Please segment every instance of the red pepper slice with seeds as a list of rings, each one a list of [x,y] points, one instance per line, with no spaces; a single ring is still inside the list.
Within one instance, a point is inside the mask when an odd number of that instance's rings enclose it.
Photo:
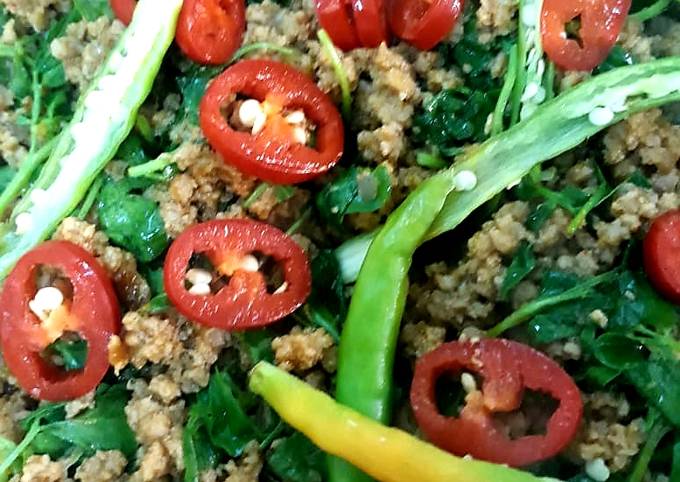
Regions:
[[[565,70],[587,71],[595,68],[604,60],[616,42],[631,6],[631,0],[544,0],[541,14],[541,32],[544,51],[557,66]],[[577,32],[572,33],[577,38],[570,38],[569,27],[570,23]]]
[[[427,50],[431,49],[444,39],[453,29],[463,9],[464,0],[393,0],[390,6],[388,17],[390,26],[394,34],[401,39],[410,43],[421,50]]]
[[[341,116],[331,100],[310,78],[288,65],[279,62],[264,60],[246,60],[234,64],[211,82],[200,104],[200,124],[205,135],[211,145],[225,161],[245,173],[272,183],[283,184],[297,183],[309,180],[327,171],[337,163],[342,155],[344,143],[344,131]],[[235,105],[238,96],[261,102],[266,121],[260,125],[261,129],[238,129],[224,116],[230,106]],[[314,138],[314,146],[301,142],[293,135],[295,128],[288,124],[288,113],[302,113],[306,123],[311,124],[308,138]]]
[[[643,244],[643,254],[645,271],[656,289],[673,302],[680,304],[680,210],[672,210],[656,218],[650,227]]]
[[[93,390],[101,381],[109,368],[108,345],[111,337],[120,331],[120,311],[114,288],[108,274],[92,255],[75,244],[63,241],[50,241],[42,244],[22,257],[6,279],[0,301],[0,343],[6,364],[24,391],[38,399],[56,402],[75,399]],[[74,333],[87,342],[87,358],[82,370],[67,371],[50,360],[44,352],[50,344],[66,333]],[[52,290],[57,289],[64,297],[63,302],[43,311],[37,308],[39,293],[36,277],[42,267],[56,270],[71,285],[63,292],[54,286],[44,287]]]
[[[529,346],[508,340],[486,339],[478,342],[453,342],[445,344],[420,358],[416,364],[410,396],[412,407],[418,424],[429,440],[443,449],[460,456],[468,454],[477,459],[514,466],[523,466],[552,457],[566,447],[576,434],[582,417],[583,407],[579,390],[569,375],[553,360]],[[504,431],[500,423],[494,420],[493,414],[507,413],[520,409],[525,389],[543,393],[560,403],[547,421],[545,435],[527,435],[512,440]],[[467,395],[465,405],[457,418],[444,416],[439,412],[435,394],[435,386],[438,379],[444,374],[459,375],[464,371],[476,373],[484,379],[481,391],[473,391]]]
[[[311,276],[308,260],[302,248],[286,234],[271,225],[247,219],[231,219],[210,221],[192,226],[182,233],[169,248],[164,265],[164,284],[169,299],[179,312],[191,320],[208,326],[228,330],[243,330],[262,327],[289,315],[305,302],[311,290]],[[266,277],[252,261],[254,253],[272,258],[283,275],[283,282],[272,294],[268,291]],[[190,264],[195,255],[203,255],[209,259],[217,274],[217,280],[210,273],[207,279],[190,286]],[[203,277],[207,270],[201,270]]]

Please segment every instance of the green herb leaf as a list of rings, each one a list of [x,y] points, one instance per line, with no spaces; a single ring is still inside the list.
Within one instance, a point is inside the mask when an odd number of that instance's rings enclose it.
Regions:
[[[253,365],[261,361],[273,362],[274,356],[271,346],[271,343],[274,337],[270,331],[265,329],[263,330],[254,330],[242,332],[239,337],[240,341],[244,344]]]
[[[555,204],[548,202],[544,202],[537,205],[537,207],[531,212],[527,218],[526,225],[527,229],[535,233],[538,233],[547,220],[551,218],[556,208]]]
[[[536,263],[531,244],[524,240],[520,245],[514,256],[510,265],[507,270],[500,289],[500,293],[501,299],[507,299],[511,291],[536,268]]]
[[[182,98],[182,104],[178,114],[178,121],[186,119],[195,124],[198,124],[199,105],[207,87],[209,81],[223,70],[219,67],[201,67],[194,64],[181,76],[177,78],[177,82]]]
[[[184,477],[184,482],[199,482],[199,477],[201,472],[216,466],[219,461],[219,455],[211,444],[208,437],[203,428],[197,426],[190,420],[183,433],[183,456],[185,468]]]
[[[146,181],[135,178],[130,178],[117,182],[109,182],[105,184],[99,196],[98,209],[99,221],[104,231],[114,243],[133,253],[137,259],[143,262],[148,262],[160,256],[168,245],[169,241],[157,203],[133,192],[148,186]]]
[[[321,482],[326,480],[326,455],[303,435],[296,431],[294,434],[278,442],[267,459],[267,463],[272,472],[283,480],[290,482]]]
[[[484,131],[488,116],[495,108],[496,97],[488,92],[446,89],[438,93],[425,103],[423,112],[415,116],[413,120],[413,132],[416,140],[429,146],[444,154],[458,148],[466,142],[482,140],[486,135]]]
[[[89,21],[92,21],[104,16],[112,18],[113,14],[108,0],[74,0],[74,6],[83,18]]]
[[[332,224],[340,225],[345,215],[353,213],[373,212],[379,210],[389,199],[391,192],[391,177],[388,170],[383,164],[372,171],[353,167],[338,176],[333,182],[329,184],[317,195],[316,204],[322,217]]]
[[[646,399],[660,410],[673,425],[680,428],[680,412],[677,408],[680,404],[680,361],[674,359],[653,357],[649,361],[639,364],[626,372],[626,377]]]
[[[59,356],[63,362],[62,368],[67,371],[75,371],[83,369],[87,360],[88,348],[87,342],[83,339],[71,340],[61,338],[48,346],[47,350]]]
[[[594,71],[595,74],[600,74],[614,69],[620,67],[628,65],[633,65],[634,61],[630,53],[625,50],[624,48],[619,45],[615,45],[611,50],[608,56]]]
[[[190,410],[189,419],[197,427],[203,427],[212,445],[223,450],[231,457],[237,457],[241,455],[245,447],[249,442],[258,438],[258,433],[252,421],[248,416],[242,403],[243,394],[226,372],[216,372],[211,377],[208,387],[199,393],[196,401]]]
[[[640,363],[644,362],[646,350],[642,344],[622,334],[609,332],[602,335],[595,341],[594,352],[595,357],[605,366],[615,370],[625,370],[633,367]]]
[[[129,459],[133,458],[137,448],[137,442],[133,433],[128,424],[124,409],[128,399],[127,392],[122,384],[109,387],[100,385],[95,398],[95,407],[69,420],[64,419],[63,405],[57,405],[53,408],[49,408],[47,413],[37,415],[44,417],[48,423],[42,426],[39,433],[31,445],[32,449],[39,454],[49,454],[54,460],[74,449],[82,450],[84,456],[89,456],[100,450],[121,450]],[[49,421],[56,415],[60,415],[62,420],[54,421]],[[31,416],[24,421],[31,421]]]

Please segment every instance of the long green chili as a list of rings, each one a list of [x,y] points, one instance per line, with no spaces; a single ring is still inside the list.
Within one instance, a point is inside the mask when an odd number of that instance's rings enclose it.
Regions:
[[[8,220],[0,225],[0,280],[4,278],[15,263],[21,256],[50,235],[62,219],[74,210],[86,194],[90,186],[134,126],[138,110],[150,91],[164,56],[174,37],[176,23],[183,0],[166,0],[160,10],[156,0],[141,0],[137,5],[134,19],[113,51],[89,89],[81,98],[71,123],[61,134],[38,178],[23,198],[17,204]]]
[[[338,401],[376,420],[387,423],[391,417],[392,372],[396,342],[408,287],[408,271],[413,253],[423,241],[453,229],[477,208],[508,187],[517,183],[535,166],[577,145],[606,127],[633,113],[680,99],[680,56],[639,65],[619,68],[593,78],[539,107],[532,116],[467,153],[449,169],[429,178],[394,212],[372,242],[360,271],[341,338],[336,393]],[[366,480],[366,476],[336,459],[330,464],[330,480],[334,482]],[[611,123],[605,125],[593,124],[588,116],[596,107],[617,106]],[[456,177],[462,171],[469,171],[476,176],[478,186],[468,191],[455,191]]]

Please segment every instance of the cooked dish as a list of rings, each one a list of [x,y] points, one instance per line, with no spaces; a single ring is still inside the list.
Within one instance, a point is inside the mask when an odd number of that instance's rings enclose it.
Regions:
[[[397,482],[680,481],[680,57],[680,4],[672,0],[137,0],[0,0],[0,482],[119,481],[251,482]]]

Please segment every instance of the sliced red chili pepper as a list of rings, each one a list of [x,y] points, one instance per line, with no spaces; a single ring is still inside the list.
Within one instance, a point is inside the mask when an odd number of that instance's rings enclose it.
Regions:
[[[544,0],[541,15],[541,29],[543,48],[551,60],[559,67],[565,70],[577,70],[586,71],[597,67],[607,56],[620,33],[631,5],[631,0],[575,0],[571,1],[555,0]],[[577,38],[570,38],[567,26],[571,23],[578,31]]]
[[[120,330],[120,311],[114,288],[106,272],[88,252],[71,243],[63,241],[49,241],[39,246],[22,257],[5,281],[0,303],[1,310],[0,341],[6,364],[24,390],[32,396],[41,400],[58,401],[75,399],[93,390],[103,378],[109,368],[108,345],[110,338]],[[42,322],[28,306],[36,294],[36,275],[41,265],[56,268],[69,280],[73,289],[71,300],[52,312],[47,320]],[[41,354],[54,339],[54,330],[75,332],[87,342],[88,352],[85,365],[81,371],[67,371],[47,361]]]
[[[273,183],[289,184],[309,180],[327,171],[336,164],[341,157],[344,143],[343,123],[338,110],[328,96],[321,91],[312,80],[292,67],[278,62],[262,60],[246,60],[234,64],[213,80],[201,102],[200,111],[200,122],[203,132],[212,146],[226,162],[233,165],[243,172]],[[284,131],[277,116],[256,134],[236,130],[226,121],[223,110],[238,94],[277,105],[277,111],[290,110],[302,110],[308,120],[315,125],[315,146],[311,147],[297,142],[288,136],[276,134]]]
[[[315,6],[318,20],[322,28],[328,33],[336,47],[346,51],[354,49],[360,46],[359,38],[353,22],[351,4],[346,0],[315,0]]]
[[[401,39],[406,41],[422,50],[429,50],[443,40],[452,30],[463,9],[464,0],[393,0],[388,11],[389,24],[394,34]]]
[[[676,303],[680,304],[680,210],[673,210],[660,216],[654,220],[644,240],[643,249],[645,270],[654,286],[666,297]]]
[[[374,48],[389,40],[389,35],[385,10],[384,0],[351,0],[353,19],[359,40],[362,46],[366,48]]]
[[[183,52],[190,58],[198,63],[214,65],[223,64],[230,60],[232,56],[241,44],[246,25],[244,0],[185,0],[179,17],[176,34],[177,43]]]
[[[441,448],[457,455],[470,455],[478,459],[515,466],[524,466],[556,455],[572,440],[578,429],[583,409],[579,391],[571,377],[555,362],[543,354],[526,345],[507,340],[488,339],[477,342],[454,342],[446,344],[425,355],[417,362],[410,395],[412,407],[419,426],[430,440]],[[547,423],[545,435],[528,435],[512,440],[491,417],[497,412],[510,412],[520,408],[524,388],[546,394],[558,401],[559,405]],[[435,385],[438,378],[445,373],[455,374],[464,371],[476,372],[484,379],[482,389],[467,395],[465,406],[457,419],[440,414],[435,397]]]
[[[320,24],[327,32],[336,46],[345,51],[360,47],[374,48],[389,40],[389,35],[385,11],[384,0],[315,0],[316,12]]]
[[[110,0],[110,5],[113,12],[118,19],[126,25],[129,25],[132,19],[137,2],[136,0]]]
[[[243,330],[265,326],[290,314],[303,304],[311,291],[311,275],[307,258],[301,247],[287,235],[271,225],[246,219],[210,221],[190,227],[176,239],[169,249],[165,262],[164,281],[166,291],[171,302],[184,315],[198,323],[227,330]],[[230,276],[229,281],[214,294],[191,294],[187,288],[185,280],[191,258],[197,254],[205,254],[223,274]],[[270,294],[267,290],[265,276],[260,272],[241,268],[241,259],[254,253],[259,253],[272,258],[282,270],[285,282],[282,289]]]

